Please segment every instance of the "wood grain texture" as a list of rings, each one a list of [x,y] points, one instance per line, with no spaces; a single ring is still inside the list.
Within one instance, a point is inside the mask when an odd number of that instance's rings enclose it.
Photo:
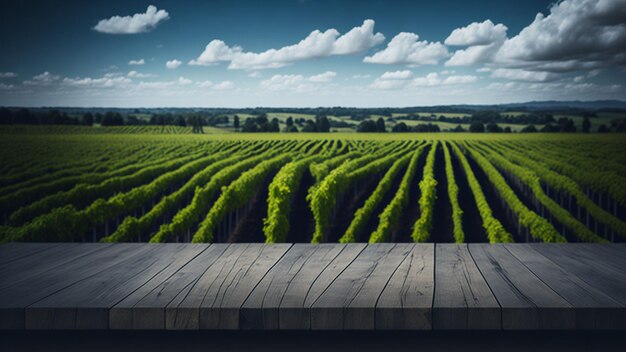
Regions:
[[[549,287],[503,246],[499,244],[489,246],[470,244],[468,248],[475,262],[499,303],[502,310],[502,329],[570,329],[575,327],[575,316],[571,304]]]
[[[501,329],[501,313],[500,306],[471,256],[466,244],[437,244],[435,256],[435,295],[433,305],[433,329]]]
[[[369,244],[199,244],[105,244],[89,243],[19,244],[0,245],[0,329],[153,329],[158,330],[241,329],[291,330],[296,329],[429,330],[462,329],[626,329],[626,244],[572,244],[423,244],[401,243]]]

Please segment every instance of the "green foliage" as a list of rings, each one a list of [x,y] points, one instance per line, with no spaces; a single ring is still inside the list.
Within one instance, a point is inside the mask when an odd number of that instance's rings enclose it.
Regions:
[[[511,234],[507,232],[499,220],[495,218],[478,181],[468,161],[455,143],[452,143],[451,146],[455,154],[461,165],[466,177],[482,220],[482,225],[485,230],[490,243],[513,242],[513,238]]]
[[[377,228],[370,236],[369,243],[373,243],[384,242],[388,240],[397,224],[403,210],[407,207],[409,198],[410,184],[413,180],[415,174],[417,170],[417,164],[422,151],[427,145],[422,145],[413,153],[408,167],[404,175],[397,191],[394,197],[379,216],[379,223]]]
[[[412,237],[415,242],[424,242],[429,239],[432,226],[434,207],[436,199],[436,190],[437,182],[434,176],[434,171],[435,157],[439,142],[435,141],[432,146],[427,156],[422,179],[419,185],[421,194],[419,202],[420,210],[420,215],[413,227]]]

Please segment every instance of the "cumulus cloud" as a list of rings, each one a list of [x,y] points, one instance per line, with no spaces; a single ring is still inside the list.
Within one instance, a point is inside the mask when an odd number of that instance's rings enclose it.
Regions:
[[[139,60],[131,60],[127,63],[130,65],[143,65],[145,64],[145,60],[143,58]]]
[[[0,78],[12,78],[17,77],[17,74],[13,72],[0,72]]]
[[[229,46],[221,40],[212,40],[198,58],[191,60],[189,65],[212,65],[222,62],[230,62],[228,69],[263,69],[283,67],[297,61],[339,55],[351,55],[363,52],[383,42],[385,38],[383,34],[374,32],[375,21],[368,19],[359,27],[355,27],[342,36],[336,29],[329,29],[323,32],[319,30],[314,30],[305,38],[296,44],[287,46],[277,49],[270,49],[260,53],[246,52],[239,46]]]
[[[372,88],[386,90],[390,90],[403,89],[409,87],[414,87],[452,85],[466,84],[475,82],[477,80],[477,76],[465,75],[453,75],[442,78],[440,74],[436,72],[432,72],[426,75],[427,76],[417,77],[412,79],[413,75],[411,71],[396,71],[394,72],[386,72],[374,81],[370,86]]]
[[[401,32],[390,41],[385,49],[377,52],[374,55],[365,57],[363,61],[367,63],[386,64],[404,64],[412,66],[427,65],[432,65],[437,64],[440,60],[449,56],[446,46],[438,42],[419,41],[419,36],[413,33]]]
[[[474,22],[465,27],[455,29],[447,38],[444,42],[446,45],[459,46],[464,46],[487,45],[506,38],[507,31],[507,27],[502,24],[495,25],[491,20],[487,20],[481,23]]]
[[[34,76],[31,80],[27,80],[23,82],[26,85],[48,85],[60,79],[60,76],[51,74],[47,71],[44,72],[44,73]]]
[[[336,72],[330,71],[326,71],[326,72],[316,75],[309,77],[309,81],[314,82],[323,82],[321,83],[333,81],[332,80],[337,76]]]
[[[383,79],[406,79],[411,78],[413,74],[412,72],[408,70],[403,70],[405,71],[400,71],[386,72],[379,78]]]
[[[182,76],[180,76],[177,82],[180,85],[187,85],[193,83],[193,81],[189,79]]]
[[[166,67],[169,69],[175,69],[179,67],[182,63],[181,61],[174,59],[166,62]]]
[[[323,73],[307,77],[297,74],[279,75],[281,74],[274,75],[270,78],[260,82],[260,86],[265,89],[273,91],[294,90],[300,92],[312,91],[317,89],[325,83],[329,83],[336,75],[336,73],[332,71],[328,71]]]
[[[449,76],[442,80],[438,73],[434,72],[424,76],[415,78],[411,83],[412,86],[434,86],[447,85],[466,84],[475,82],[478,78],[476,76],[468,75],[459,75]]]
[[[148,32],[154,29],[161,22],[169,18],[168,12],[162,9],[158,10],[154,5],[149,5],[145,13],[138,13],[131,16],[113,16],[107,19],[101,19],[93,29],[101,33],[114,34],[132,34]]]
[[[530,81],[543,82],[555,79],[557,75],[553,73],[547,72],[530,71],[519,69],[515,69],[500,68],[493,70],[491,76],[493,78],[500,78],[519,81]]]
[[[550,9],[550,14],[546,16],[541,13],[537,14],[533,22],[522,30],[518,35],[506,40],[496,57],[498,63],[512,67],[534,66],[544,70],[559,71],[588,70],[612,64],[626,64],[626,56],[624,52],[626,45],[626,0],[566,0],[554,4]]]
[[[8,84],[0,83],[0,90],[10,90],[14,88],[14,85],[10,84]]]
[[[124,77],[107,77],[95,78],[87,77],[83,78],[78,77],[74,78],[64,78],[62,82],[64,85],[80,87],[110,88],[118,85],[122,85],[127,84],[132,82],[131,79]]]
[[[152,74],[146,74],[140,73],[136,71],[133,70],[128,72],[127,77],[136,78],[147,78],[156,77],[156,75]]]
[[[405,88],[409,84],[409,80],[413,75],[412,71],[407,70],[402,71],[390,71],[384,73],[373,82],[370,86],[371,88],[385,90],[395,90]]]
[[[490,19],[480,23],[475,22],[465,27],[455,29],[448,37],[445,41],[445,45],[464,46],[469,46],[468,48],[455,51],[454,55],[444,64],[447,66],[466,66],[493,61],[494,57],[506,39],[507,31],[507,27],[502,24],[495,25]]]
[[[226,80],[228,81],[223,81],[214,85],[213,88],[213,89],[218,90],[228,90],[234,88],[234,82],[230,81]]]

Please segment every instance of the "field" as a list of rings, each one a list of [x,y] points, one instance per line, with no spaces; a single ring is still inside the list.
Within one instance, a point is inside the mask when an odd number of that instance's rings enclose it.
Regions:
[[[105,129],[108,133],[88,135],[69,127],[49,133],[27,127],[2,129],[0,187],[1,241],[206,242],[490,242],[622,242],[626,237],[626,156],[622,152],[626,146],[623,136],[578,135],[400,134],[222,134],[194,135],[158,134],[164,132],[186,132],[180,128],[156,129],[142,133],[124,134],[124,128]]]

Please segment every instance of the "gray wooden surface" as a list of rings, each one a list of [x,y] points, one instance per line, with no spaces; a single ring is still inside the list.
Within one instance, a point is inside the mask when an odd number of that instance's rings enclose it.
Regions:
[[[468,244],[297,244],[143,244],[11,243],[0,246],[0,329],[139,329],[174,330],[229,329],[411,330],[478,329],[532,330],[555,329],[626,329],[626,246],[618,244]]]

